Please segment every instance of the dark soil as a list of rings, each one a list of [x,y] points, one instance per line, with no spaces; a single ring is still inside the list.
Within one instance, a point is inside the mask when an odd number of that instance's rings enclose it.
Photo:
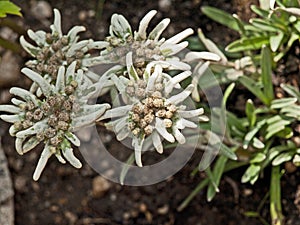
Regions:
[[[220,191],[211,202],[206,202],[206,191],[201,191],[183,212],[178,212],[177,208],[204,177],[204,174],[200,173],[193,177],[189,176],[201,159],[201,155],[198,151],[181,171],[166,181],[154,185],[139,187],[124,186],[109,182],[110,187],[104,194],[96,195],[93,190],[93,182],[98,175],[89,166],[80,155],[78,150],[76,153],[83,163],[83,168],[78,170],[68,165],[60,165],[55,158],[51,158],[42,176],[38,182],[33,182],[32,177],[41,149],[37,149],[23,156],[19,156],[14,149],[14,139],[7,134],[9,125],[0,121],[3,146],[8,159],[15,189],[15,203],[16,225],[46,225],[117,224],[156,224],[171,225],[175,224],[200,225],[235,225],[239,224],[256,225],[262,224],[262,219],[269,221],[269,211],[268,200],[262,201],[270,188],[268,171],[254,186],[240,183],[240,178],[246,168],[233,171],[225,175],[220,185]],[[130,22],[135,29],[140,19],[151,9],[156,9],[160,11],[151,24],[155,24],[165,17],[171,18],[171,23],[166,32],[167,36],[177,33],[190,26],[195,30],[200,27],[211,38],[224,46],[238,35],[211,21],[200,12],[200,7],[204,5],[216,6],[231,13],[236,12],[245,19],[250,17],[249,4],[257,1],[231,0],[206,1],[196,0],[185,1],[181,0],[172,0],[172,5],[167,8],[160,8],[158,1],[110,0],[112,1],[94,0],[87,1],[79,0],[65,0],[61,1],[49,0],[52,7],[60,10],[62,14],[63,28],[65,32],[72,26],[80,24],[86,26],[88,31],[82,34],[83,38],[103,39],[107,33],[110,18],[113,13],[123,14]],[[294,225],[300,224],[299,219],[300,201],[300,183],[299,178],[300,172],[299,170],[289,174],[285,174],[282,179],[283,212],[286,217],[287,224]],[[30,14],[30,9],[38,2],[32,1],[14,1],[21,6],[24,16],[22,22],[26,28],[36,29],[48,29],[44,24]],[[114,138],[107,144],[112,152],[120,152],[120,146]],[[251,217],[249,212],[257,212],[261,218]],[[95,9],[99,9],[95,15],[91,14]],[[48,21],[52,22],[52,17]]]

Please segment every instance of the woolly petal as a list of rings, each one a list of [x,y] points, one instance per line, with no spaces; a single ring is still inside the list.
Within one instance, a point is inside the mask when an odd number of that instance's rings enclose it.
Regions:
[[[197,109],[188,111],[181,111],[179,110],[178,112],[181,117],[186,118],[190,118],[197,117],[203,114],[204,113],[204,109],[202,108]]]
[[[176,123],[176,127],[179,129],[183,129],[187,127],[190,128],[197,128],[197,124],[194,123],[194,122],[187,120],[183,118],[180,118]]]
[[[76,135],[70,132],[66,132],[64,136],[73,144],[78,147],[80,146],[80,141]]]
[[[175,60],[168,60],[166,61],[165,62],[166,66],[169,67],[170,70],[180,70],[184,71],[187,70],[191,70],[191,66],[188,64],[181,61]]]
[[[66,74],[68,78],[73,80],[75,79],[74,74],[75,74],[76,66],[77,62],[76,61],[72,62],[67,68],[66,71],[65,75]]]
[[[192,74],[191,71],[185,71],[179,74],[174,77],[171,78],[167,83],[165,87],[165,91],[166,95],[167,95],[172,92],[173,89],[176,85],[177,84],[184,80]]]
[[[187,48],[188,44],[188,42],[186,41],[184,42],[183,42],[179,44],[164,43],[164,44],[160,46],[161,51],[164,56],[167,56],[174,55],[186,48]]]
[[[11,105],[0,105],[0,111],[11,113],[18,114],[22,112],[23,111],[19,108],[15,106]]]
[[[172,103],[176,105],[183,101],[187,98],[188,98],[192,91],[193,91],[194,87],[191,83],[185,90],[180,93],[176,95],[174,95],[168,99],[167,98],[167,102],[168,102]]]
[[[78,168],[78,169],[82,167],[82,165],[80,161],[75,157],[73,153],[73,149],[71,148],[67,148],[63,150],[62,151],[63,155],[70,164],[76,168]]]
[[[144,141],[144,139],[139,139],[134,137],[132,142],[133,148],[134,146],[135,158],[136,163],[139,167],[143,167],[141,157],[142,153],[142,149]]]
[[[110,31],[110,35],[113,36],[115,36],[124,39],[128,37],[130,35],[132,35],[131,27],[127,20],[126,20],[124,16],[118,14],[114,14],[111,19]]]
[[[103,106],[98,111],[94,112],[91,113],[83,116],[77,117],[74,118],[72,122],[72,127],[75,131],[76,130],[83,127],[88,126],[94,123],[103,115],[106,110],[110,108],[110,105],[108,104],[104,104],[100,105]]]
[[[9,132],[9,133],[11,136],[15,136],[18,131],[19,130],[16,130],[14,125],[12,125],[11,127],[10,125]]]
[[[115,108],[111,109],[107,111],[106,112],[106,113],[97,121],[106,119],[110,118],[110,119],[112,118],[119,117],[127,115],[130,110],[132,109],[132,105],[124,105],[126,106],[122,106]]]
[[[45,80],[41,75],[27,68],[24,68],[20,71],[23,73],[29,78],[33,81],[37,83],[41,89],[44,95],[47,96],[51,95],[51,93],[53,89],[50,84],[50,83]]]
[[[204,51],[202,52],[191,52],[187,53],[184,60],[188,62],[190,62],[196,60],[206,60],[217,61],[221,60],[221,57],[218,55],[214,53],[208,52],[204,52]]]
[[[200,96],[198,92],[198,82],[200,78],[205,72],[208,68],[209,69],[210,62],[206,62],[204,63],[200,63],[198,64],[193,72],[193,76],[192,83],[194,86],[194,90],[192,92],[192,97],[195,101],[199,102],[200,100]]]
[[[137,80],[139,79],[138,75],[133,65],[132,56],[132,52],[128,52],[126,55],[126,63],[127,69],[130,79]]]
[[[127,117],[123,117],[121,118],[116,121],[115,128],[115,132],[117,132],[117,133],[121,130],[127,126]],[[128,130],[127,131],[128,133]]]
[[[146,92],[148,92],[153,91],[155,87],[155,83],[158,77],[161,76],[162,72],[162,67],[158,65],[156,65],[154,71],[151,76],[150,76],[148,81],[147,83]]]
[[[30,28],[27,32],[29,37],[36,42],[38,46],[43,46],[45,44],[46,40],[46,32],[42,31],[33,32]]]
[[[158,12],[155,10],[150,10],[152,11],[148,12],[140,22],[138,32],[136,34],[136,39],[146,40],[147,36],[147,35],[146,31],[151,20],[156,14]]]
[[[75,42],[76,38],[78,33],[86,31],[86,28],[83,26],[75,26],[71,28],[67,34],[67,37],[69,37],[69,42],[71,43]]]
[[[187,37],[193,34],[194,32],[191,28],[187,28],[187,29],[179,33],[165,41],[165,43],[177,44],[178,43]]]
[[[56,90],[57,92],[61,92],[64,91],[65,87],[65,68],[66,67],[63,66],[59,67],[56,83]]]
[[[23,150],[22,146],[25,139],[21,138],[16,138],[15,143],[15,148],[18,154],[23,155]]]
[[[22,120],[19,115],[0,115],[0,118],[5,121],[9,123],[13,123],[18,122]]]
[[[72,45],[70,49],[66,52],[66,57],[71,57],[75,55],[77,51],[79,51],[83,48],[87,46],[90,42],[90,40],[84,40],[82,41],[81,41],[77,43]]]
[[[25,138],[29,136],[33,135],[47,128],[48,126],[47,122],[45,121],[48,119],[43,120],[38,122],[37,122],[31,127],[25,130],[20,131],[15,135],[19,138]]]
[[[12,98],[11,101],[13,104],[18,106],[22,104],[25,104],[25,102],[21,100],[14,98]]]
[[[164,30],[166,29],[170,22],[170,20],[171,19],[168,18],[164,19],[153,29],[149,35],[148,39],[149,38],[151,40],[155,40],[157,41]]]
[[[56,157],[60,163],[65,164],[66,162],[63,157],[62,157],[60,152],[59,152],[55,153],[55,155]]]
[[[16,87],[14,87],[10,89],[10,93],[12,94],[20,97],[26,101],[31,101],[36,105],[34,106],[38,106],[38,101],[35,95],[24,89]]]
[[[163,138],[172,143],[176,142],[175,141],[175,140],[172,134],[169,133],[166,128],[164,124],[163,120],[162,120],[158,118],[156,118],[155,123],[155,127],[157,131]]]
[[[53,25],[50,26],[51,30],[52,30],[52,34],[57,35],[60,37],[62,37],[63,33],[62,35],[61,22],[61,15],[59,11],[60,10],[54,9],[54,21]]]
[[[123,129],[118,132],[116,137],[118,141],[122,141],[123,140],[129,136],[129,132],[127,128],[125,128]]]
[[[24,36],[21,36],[20,39],[20,43],[27,53],[28,52],[31,56],[36,57],[36,55],[42,50],[39,48],[34,46],[25,40]]]
[[[26,142],[23,146],[23,153],[27,153],[28,152],[37,146],[41,141],[40,141],[34,136],[32,137],[27,141]]]
[[[157,132],[153,132],[152,137],[152,141],[155,148],[158,153],[162,154],[163,152],[163,147],[160,136],[159,135]]]
[[[186,140],[183,134],[174,126],[173,127],[173,135],[174,135],[176,140],[177,140],[179,144],[183,144],[187,141]]]
[[[49,145],[46,145],[41,155],[37,165],[35,171],[33,175],[33,180],[37,181],[39,178],[42,172],[46,165],[48,160],[51,156],[53,154],[50,150]]]

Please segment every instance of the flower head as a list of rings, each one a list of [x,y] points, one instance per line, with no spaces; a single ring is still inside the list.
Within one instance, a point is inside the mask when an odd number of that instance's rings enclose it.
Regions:
[[[110,44],[106,48],[106,50],[101,51],[101,57],[99,57],[99,61],[114,62],[125,66],[125,57],[128,52],[132,52],[132,55],[134,66],[138,69],[144,68],[149,62],[156,61],[164,61],[169,63],[170,69],[189,70],[190,66],[187,64],[180,61],[180,59],[174,56],[188,46],[188,42],[186,41],[180,42],[185,38],[192,34],[193,30],[189,28],[168,39],[162,38],[160,36],[167,27],[171,20],[167,18],[163,20],[147,35],[147,29],[150,22],[157,12],[156,10],[151,10],[140,22],[138,30],[133,32],[129,23],[122,15],[114,14],[111,19],[111,23],[109,31],[110,36],[106,37],[106,41]]]
[[[55,83],[59,67],[63,65],[67,66],[76,60],[76,69],[83,69],[88,78],[89,78],[93,81],[100,79],[97,75],[88,70],[88,67],[92,65],[91,62],[93,58],[88,52],[92,49],[101,49],[107,47],[108,43],[103,41],[83,40],[78,42],[79,37],[77,33],[85,31],[85,27],[81,26],[74,26],[65,36],[62,32],[61,25],[61,17],[60,12],[56,9],[54,9],[54,23],[50,26],[51,30],[51,34],[41,30],[35,32],[31,30],[28,30],[28,35],[36,44],[35,46],[25,40],[24,36],[21,35],[20,42],[23,47],[34,59],[27,62],[27,66],[51,82]],[[88,58],[90,63],[84,63]],[[34,85],[33,89],[37,87],[37,85]]]
[[[197,128],[197,122],[201,119],[206,120],[206,116],[201,116],[204,112],[203,108],[197,109],[187,110],[187,104],[183,102],[189,97],[193,89],[193,85],[189,85],[186,89],[180,92],[179,89],[181,87],[179,83],[191,75],[191,71],[185,71],[173,77],[163,72],[163,66],[158,64],[153,65],[149,64],[141,77],[136,75],[134,71],[134,67],[129,66],[127,71],[129,78],[113,76],[111,78],[115,83],[125,105],[123,106],[118,105],[107,111],[100,119],[114,119],[106,125],[115,132],[118,140],[122,140],[128,137],[132,139],[132,145],[135,151],[135,158],[138,166],[142,166],[141,152],[146,150],[149,143],[161,154],[163,151],[162,139],[172,143],[177,142],[180,144],[184,144],[186,140],[182,132],[186,128]],[[129,59],[131,54],[129,53],[126,58]],[[176,88],[177,92],[173,93]]]
[[[33,180],[38,180],[42,171],[46,164],[49,157],[54,154],[60,162],[66,163],[65,159],[72,165],[77,168],[81,168],[81,163],[73,154],[72,144],[76,146],[80,146],[80,141],[73,132],[85,126],[90,125],[106,111],[110,106],[107,104],[102,104],[88,105],[87,102],[90,96],[99,89],[95,86],[91,86],[89,81],[83,74],[82,69],[75,72],[76,62],[73,62],[66,70],[63,65],[59,68],[55,85],[50,84],[39,74],[30,69],[26,68],[22,69],[22,73],[37,83],[43,94],[39,97],[34,94],[24,89],[15,87],[11,88],[10,93],[20,98],[12,98],[13,105],[0,105],[0,111],[11,113],[13,115],[1,115],[0,118],[8,122],[13,123],[9,131],[12,136],[16,136],[15,144],[17,152],[21,155],[33,149],[40,143],[44,143],[45,146],[40,158],[33,176]],[[105,76],[100,82],[104,82]]]

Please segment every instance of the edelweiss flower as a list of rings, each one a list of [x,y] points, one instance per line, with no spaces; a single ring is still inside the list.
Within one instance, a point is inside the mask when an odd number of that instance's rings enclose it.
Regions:
[[[78,33],[86,30],[84,26],[74,26],[65,36],[62,32],[61,25],[61,17],[60,12],[56,9],[54,9],[54,22],[50,27],[52,32],[48,33],[40,30],[35,32],[31,30],[28,30],[28,36],[35,42],[37,46],[32,45],[25,40],[24,36],[21,35],[20,42],[23,47],[29,54],[36,59],[28,61],[26,65],[34,71],[40,74],[49,81],[55,83],[58,70],[61,65],[67,66],[76,60],[76,67],[84,70],[85,75],[93,81],[98,81],[100,76],[88,70],[88,67],[92,65],[90,59],[88,65],[84,61],[92,58],[89,53],[89,50],[94,49],[102,49],[109,45],[107,42],[102,41],[84,40],[78,42],[79,37]],[[36,83],[32,88],[33,90],[37,88]]]
[[[184,144],[186,140],[181,131],[186,128],[197,128],[198,119],[207,120],[207,117],[201,116],[204,112],[203,108],[191,110],[186,110],[187,105],[183,103],[189,96],[194,88],[193,85],[189,85],[186,89],[181,92],[174,94],[172,90],[180,88],[180,82],[191,75],[191,71],[185,71],[173,77],[163,72],[163,65],[155,64],[148,64],[142,77],[137,76],[132,60],[132,53],[128,53],[126,57],[127,65],[127,71],[129,79],[122,76],[118,78],[115,74],[111,78],[114,82],[121,95],[124,106],[117,106],[112,109],[107,111],[99,120],[110,119],[115,119],[108,123],[107,127],[113,130],[116,134],[119,141],[128,137],[132,139],[132,145],[135,151],[135,157],[137,165],[141,167],[142,165],[141,155],[143,151],[147,150],[149,144],[154,147],[159,153],[163,152],[162,140],[165,139],[173,144],[176,140],[179,144]]]
[[[39,85],[43,95],[39,97],[27,90],[15,87],[11,88],[10,93],[19,97],[20,99],[13,98],[11,101],[15,105],[0,105],[0,111],[11,113],[14,115],[1,115],[0,118],[8,122],[13,123],[9,131],[12,136],[16,136],[15,146],[18,153],[22,155],[36,147],[39,143],[43,142],[45,146],[40,158],[33,176],[33,180],[38,180],[46,164],[49,157],[54,154],[61,163],[66,163],[65,158],[72,165],[77,168],[81,168],[81,163],[73,154],[72,144],[79,147],[81,141],[72,133],[82,127],[90,125],[106,111],[110,106],[107,104],[102,104],[88,105],[87,102],[89,97],[99,90],[99,84],[90,87],[90,83],[84,75],[82,69],[75,72],[76,62],[73,62],[66,70],[64,66],[59,67],[55,86],[49,83],[39,74],[27,68],[21,69],[24,74]],[[99,83],[105,83],[106,77],[102,77]]]
[[[158,61],[163,61],[169,65],[168,69],[185,70],[190,70],[190,66],[182,61],[177,57],[174,56],[188,46],[188,42],[186,41],[180,42],[185,38],[194,33],[193,30],[189,28],[166,40],[165,38],[160,38],[161,34],[167,27],[170,22],[169,18],[162,20],[147,36],[147,28],[151,20],[157,12],[156,10],[152,10],[141,20],[138,31],[133,32],[129,23],[122,15],[114,14],[111,19],[110,32],[109,30],[110,35],[105,40],[110,43],[106,48],[106,50],[101,51],[101,55],[98,59],[99,63],[115,63],[125,65],[125,57],[128,52],[132,52],[134,65],[137,71],[144,69],[149,62]],[[89,61],[95,60],[93,59]]]

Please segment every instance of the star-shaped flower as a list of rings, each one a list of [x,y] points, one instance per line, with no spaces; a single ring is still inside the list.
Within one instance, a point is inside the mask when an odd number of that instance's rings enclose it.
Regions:
[[[81,162],[74,156],[72,145],[79,146],[80,142],[74,133],[78,129],[92,124],[110,107],[109,104],[100,104],[88,105],[88,101],[89,97],[101,89],[101,84],[105,83],[106,77],[101,77],[100,83],[91,86],[89,81],[84,74],[82,70],[76,70],[76,62],[74,62],[66,69],[63,65],[59,68],[55,85],[50,84],[44,77],[28,68],[21,69],[24,74],[38,85],[42,93],[41,97],[22,88],[14,87],[10,89],[10,93],[18,97],[11,100],[14,105],[0,105],[0,111],[11,113],[13,115],[1,115],[0,118],[12,124],[9,131],[12,136],[16,136],[15,146],[17,151],[21,155],[31,150],[43,142],[45,146],[40,158],[33,176],[33,180],[38,180],[50,156],[54,154],[61,163],[66,163],[65,159],[72,165],[77,168],[81,168]]]
[[[121,76],[112,75],[111,79],[114,81],[123,101],[126,105],[115,105],[112,109],[107,111],[99,120],[109,119],[113,120],[107,124],[107,127],[115,132],[118,140],[120,141],[128,137],[132,139],[132,145],[134,148],[136,162],[138,166],[142,166],[141,156],[143,151],[147,150],[148,146],[154,146],[158,153],[163,153],[162,139],[172,143],[177,142],[184,145],[186,139],[182,131],[186,128],[197,128],[199,120],[207,120],[206,116],[202,115],[204,112],[203,108],[188,110],[185,101],[191,93],[194,87],[190,85],[184,90],[180,92],[178,91],[181,87],[179,83],[191,75],[191,71],[185,71],[173,77],[163,71],[163,65],[155,64],[148,64],[142,77],[138,76],[132,63],[132,54],[128,53],[126,57],[128,78]],[[174,89],[179,89],[174,94]]]
[[[23,47],[34,59],[27,62],[26,65],[34,71],[38,73],[50,82],[55,83],[59,67],[63,65],[67,66],[76,60],[76,69],[82,69],[86,76],[93,82],[98,81],[100,76],[87,69],[92,65],[90,59],[94,58],[88,52],[93,49],[102,49],[108,46],[109,43],[102,41],[93,41],[92,39],[86,40],[78,41],[79,37],[77,33],[85,31],[85,27],[81,26],[74,26],[66,35],[62,33],[61,24],[61,13],[56,9],[54,9],[54,23],[50,26],[51,30],[51,34],[41,30],[35,32],[29,29],[27,33],[30,39],[34,41],[36,45],[31,44],[25,40],[24,36],[21,35],[20,42]],[[32,91],[37,90],[37,85],[33,84]],[[85,63],[87,59],[89,59],[89,64]]]

